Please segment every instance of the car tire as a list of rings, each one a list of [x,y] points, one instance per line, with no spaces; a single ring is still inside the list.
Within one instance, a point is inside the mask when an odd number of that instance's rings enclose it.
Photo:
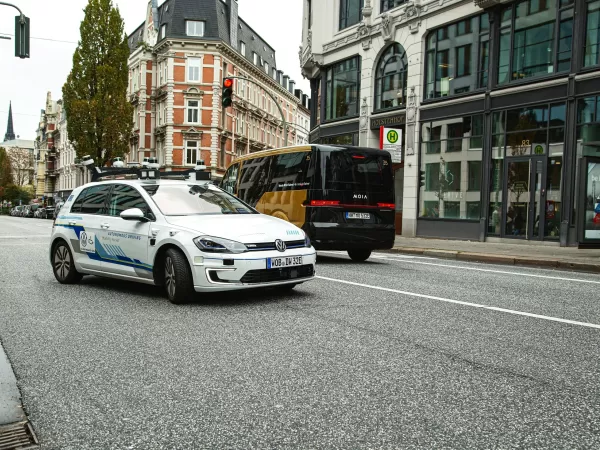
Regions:
[[[53,247],[52,256],[53,273],[57,281],[62,284],[75,284],[81,281],[83,275],[76,270],[72,253],[67,243],[61,241]]]
[[[366,261],[371,255],[371,250],[355,249],[357,250],[348,250],[348,254],[349,256],[353,261],[362,262]]]
[[[169,301],[174,304],[183,304],[192,299],[195,293],[193,285],[193,279],[189,265],[185,256],[181,251],[171,248],[166,251],[164,261],[164,285]]]

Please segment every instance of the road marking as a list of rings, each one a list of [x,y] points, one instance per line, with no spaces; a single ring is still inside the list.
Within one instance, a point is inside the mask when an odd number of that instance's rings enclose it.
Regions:
[[[466,270],[503,274],[518,276],[567,281],[594,284],[600,284],[600,281],[582,279],[562,277],[551,275],[543,275],[527,273],[519,273],[510,271],[506,271],[494,269],[488,269],[473,267],[454,265],[436,263],[416,261],[417,258],[412,256],[394,255],[387,255],[376,253],[371,256],[373,258],[387,260],[391,260],[399,262],[406,262],[412,264],[417,264],[441,267],[445,267]],[[327,253],[343,255],[345,254],[341,252],[324,252],[321,253]],[[549,269],[539,268],[538,270],[551,270]]]
[[[501,312],[551,321],[585,327],[589,328],[600,329],[600,325],[589,323],[576,321],[531,313],[474,303],[461,301],[440,297],[388,288],[349,281],[327,277],[320,276],[316,276],[318,279],[361,287],[400,294],[415,297],[422,298],[476,308]]]

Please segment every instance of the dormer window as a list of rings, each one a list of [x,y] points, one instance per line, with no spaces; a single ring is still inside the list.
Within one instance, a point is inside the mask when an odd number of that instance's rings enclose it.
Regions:
[[[160,39],[164,39],[166,36],[166,30],[167,26],[166,24],[162,24],[160,28]]]
[[[193,21],[190,20],[186,21],[186,32],[187,36],[202,37],[204,36],[205,28],[205,22],[203,21]]]

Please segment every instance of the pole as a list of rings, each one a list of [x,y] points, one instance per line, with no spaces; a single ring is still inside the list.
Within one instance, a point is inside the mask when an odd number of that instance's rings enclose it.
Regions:
[[[265,92],[269,95],[276,105],[281,115],[283,123],[284,133],[285,134],[284,139],[284,146],[287,147],[288,143],[288,123],[284,115],[283,111],[276,98],[271,92],[265,89]],[[264,87],[250,79],[244,77],[236,76],[228,76],[223,78],[246,80],[246,81],[262,88]]]

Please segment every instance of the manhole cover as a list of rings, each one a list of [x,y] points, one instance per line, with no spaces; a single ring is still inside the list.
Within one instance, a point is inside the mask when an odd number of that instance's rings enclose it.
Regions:
[[[39,448],[37,446],[38,442],[33,430],[28,422],[20,422],[8,425],[0,426],[0,450],[22,450]]]

